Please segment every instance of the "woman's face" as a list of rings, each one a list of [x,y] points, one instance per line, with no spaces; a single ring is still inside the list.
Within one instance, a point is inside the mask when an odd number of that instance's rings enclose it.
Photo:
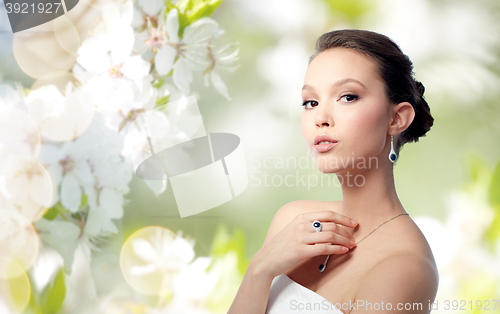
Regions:
[[[377,65],[373,60],[359,52],[345,48],[332,48],[318,54],[310,63],[306,73],[302,95],[304,106],[301,122],[301,128],[308,150],[315,161],[319,170],[324,173],[340,173],[350,169],[354,172],[358,172],[362,169],[381,167],[383,162],[389,162],[387,156],[389,151],[386,147],[388,135],[389,126],[391,119],[391,106],[385,92],[385,84],[377,72]],[[314,145],[315,137],[323,134],[334,140],[335,144]]]

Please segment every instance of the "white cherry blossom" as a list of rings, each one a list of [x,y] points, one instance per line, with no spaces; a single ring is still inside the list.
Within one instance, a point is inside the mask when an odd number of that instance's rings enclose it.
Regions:
[[[17,91],[9,86],[0,86],[0,161],[8,155],[13,154],[26,158],[37,158],[40,152],[40,136],[36,125],[26,111],[26,104]]]
[[[16,89],[15,89],[8,85],[4,84],[0,85],[0,112],[5,109],[11,108],[14,107],[24,107],[23,101],[20,95],[24,92],[21,90],[21,86],[18,85]]]
[[[92,236],[99,236],[102,232],[109,233],[118,231],[110,219],[120,219],[123,214],[123,195],[129,192],[128,184],[131,179],[132,172],[131,165],[121,154],[123,147],[123,136],[106,127],[103,116],[97,113],[91,126],[84,134],[74,141],[66,142],[59,147],[48,144],[44,145],[41,157],[48,166],[57,187],[60,183],[59,196],[61,204],[73,213],[79,211],[82,201],[82,193],[86,194],[89,209],[86,226],[86,232]]]
[[[199,304],[206,299],[217,283],[223,270],[220,263],[214,263],[213,267],[209,270],[207,269],[214,260],[212,257],[198,257],[191,263],[182,269],[180,273],[174,278],[173,293],[177,300],[186,304]],[[194,286],[192,283],[194,282],[198,283]]]
[[[24,158],[14,155],[10,155],[9,158],[4,159],[0,165],[0,208],[13,210],[19,213],[30,222],[38,220],[50,206],[52,202],[53,192],[53,186],[49,174],[43,165],[39,163],[36,159]]]
[[[137,104],[135,90],[142,89],[145,84],[151,85],[152,78],[148,76],[150,65],[143,59],[139,56],[131,56],[122,64],[117,64],[113,65],[110,63],[106,73],[104,72],[90,79],[85,86],[84,93],[85,100],[96,106],[102,112],[106,114],[118,114],[127,115],[133,109],[139,106],[143,107],[144,103]],[[151,97],[153,91],[148,95]]]
[[[208,55],[211,61],[211,64],[204,72],[205,85],[208,86],[210,80],[218,92],[227,99],[231,101],[231,97],[229,96],[227,88],[225,84],[222,80],[217,72],[220,69],[231,72],[233,72],[240,66],[235,64],[238,59],[238,54],[239,48],[234,44],[228,44],[216,50],[211,43],[208,47]]]
[[[70,81],[66,87],[66,92],[64,96],[55,85],[46,85],[31,91],[26,98],[26,103],[30,117],[34,120],[40,132],[45,137],[57,141],[65,141],[74,139],[81,135],[89,126],[92,121],[94,114],[94,107],[82,98],[83,87],[75,88]]]
[[[136,256],[143,260],[147,264],[134,266],[130,270],[132,275],[137,276],[145,275],[157,272],[160,274],[167,274],[171,272],[177,272],[190,263],[194,257],[193,243],[191,243],[182,237],[182,233],[174,236],[169,232],[163,232],[163,230],[158,229],[156,233],[148,239],[140,238],[132,240],[132,247]]]
[[[52,247],[60,254],[64,261],[64,268],[67,273],[70,273],[74,258],[75,251],[79,244],[79,239],[82,233],[79,227],[73,223],[68,221],[40,219],[34,225],[39,234],[41,240]]]
[[[151,99],[155,99],[153,90],[151,86],[152,77],[149,76],[150,64],[140,56],[131,55],[134,42],[134,33],[130,24],[132,20],[132,1],[127,1],[120,12],[116,4],[106,5],[104,9],[106,19],[110,21],[108,26],[103,33],[99,34],[84,41],[78,51],[77,65],[74,69],[78,74],[80,78],[87,79],[84,90],[84,100],[95,106],[107,116],[108,125],[119,130],[121,123],[125,120],[132,110],[136,110],[148,105]],[[149,86],[149,93],[144,93],[144,86]],[[85,74],[83,70],[88,71],[91,75]],[[144,94],[149,96],[144,100]]]
[[[123,218],[124,195],[129,191],[128,185],[131,179],[132,169],[130,162],[125,159],[121,153],[123,146],[123,136],[107,127],[103,115],[97,113],[92,124],[86,132],[74,141],[69,141],[58,145],[48,144],[43,145],[40,159],[47,164],[56,187],[59,187],[59,202],[72,213],[78,213],[81,218],[75,222],[69,221],[40,219],[35,225],[41,233],[42,240],[56,249],[64,259],[66,270],[69,271],[73,260],[73,254],[77,246],[81,245],[90,255],[90,249],[97,250],[97,244],[102,238],[118,231],[112,219]],[[81,209],[83,192],[87,199],[87,205]]]
[[[78,51],[77,62],[89,72],[100,73],[107,71],[110,64],[116,65],[124,63],[131,53],[134,41],[133,29],[130,25],[132,20],[133,12],[133,6],[132,1],[128,0],[122,5],[111,2],[107,3],[102,7],[103,23],[102,30],[97,34],[84,41]]]
[[[171,70],[173,70],[173,81],[183,94],[187,95],[190,91],[190,84],[192,81],[192,71],[201,71],[205,69],[211,64],[207,58],[208,44],[213,32],[218,26],[217,22],[207,17],[201,18],[184,29],[181,39],[178,34],[179,28],[179,19],[177,9],[171,9],[166,18],[166,32],[168,36],[168,42],[163,47],[159,49],[155,57],[155,65],[157,72],[161,75],[168,75]]]

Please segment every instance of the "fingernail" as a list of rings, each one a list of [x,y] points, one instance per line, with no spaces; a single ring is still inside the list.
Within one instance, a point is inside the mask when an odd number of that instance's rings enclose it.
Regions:
[[[347,247],[343,247],[342,250],[342,252],[347,252],[349,249]]]
[[[356,245],[355,241],[351,240],[350,239],[350,243],[351,247],[357,246]]]
[[[357,224],[357,222],[352,219],[351,218],[351,222],[353,226],[356,226]]]

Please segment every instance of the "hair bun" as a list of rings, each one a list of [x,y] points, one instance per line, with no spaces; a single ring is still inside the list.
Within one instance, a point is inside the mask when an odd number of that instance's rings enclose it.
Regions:
[[[419,81],[415,80],[415,83],[418,97],[422,98],[425,91],[425,88],[423,84]]]
[[[410,125],[402,134],[399,140],[402,141],[398,144],[402,145],[408,142],[418,142],[418,139],[423,136],[429,131],[433,124],[434,120],[430,112],[430,108],[423,96],[425,89],[424,85],[420,81],[414,80],[416,93],[415,94],[416,99],[415,100],[414,111],[415,109],[415,116],[413,121]]]

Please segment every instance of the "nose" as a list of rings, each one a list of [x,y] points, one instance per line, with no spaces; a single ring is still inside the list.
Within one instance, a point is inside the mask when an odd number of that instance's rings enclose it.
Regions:
[[[319,103],[316,109],[316,114],[315,119],[316,127],[320,128],[324,126],[329,127],[330,125],[330,127],[334,125],[332,115],[327,105]]]

